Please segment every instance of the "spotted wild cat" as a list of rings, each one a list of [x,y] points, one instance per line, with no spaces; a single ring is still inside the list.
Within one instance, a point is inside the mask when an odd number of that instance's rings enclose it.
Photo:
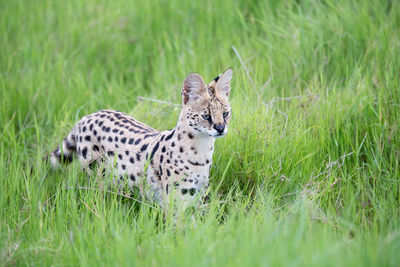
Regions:
[[[207,85],[199,74],[191,73],[186,77],[181,94],[183,104],[179,119],[174,129],[160,132],[146,125],[119,111],[103,110],[83,117],[62,142],[62,148],[58,148],[50,154],[49,159],[51,166],[56,169],[62,163],[70,163],[73,159],[73,153],[77,152],[81,165],[89,174],[93,174],[94,167],[101,163],[105,170],[128,182],[129,186],[135,186],[140,187],[145,181],[152,196],[161,206],[166,205],[166,199],[172,191],[183,201],[190,202],[203,193],[208,186],[215,138],[223,136],[227,133],[229,121],[231,116],[231,109],[228,98],[230,91],[230,83],[232,75],[232,70],[228,69]]]

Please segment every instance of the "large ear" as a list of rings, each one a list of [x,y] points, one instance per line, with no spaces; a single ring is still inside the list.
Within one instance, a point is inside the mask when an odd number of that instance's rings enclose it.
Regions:
[[[215,79],[216,83],[215,88],[216,88],[216,92],[220,95],[228,97],[230,92],[231,86],[230,88],[230,83],[232,76],[233,70],[230,68],[225,71],[218,77]]]
[[[196,73],[190,73],[186,78],[183,84],[183,88],[181,93],[183,99],[183,103],[186,104],[189,102],[195,102],[199,100],[208,96],[207,89],[207,87],[204,81],[200,75]]]

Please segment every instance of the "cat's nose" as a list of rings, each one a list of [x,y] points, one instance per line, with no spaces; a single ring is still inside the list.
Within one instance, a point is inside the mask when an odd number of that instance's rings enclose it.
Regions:
[[[224,124],[214,124],[214,129],[220,134],[224,132],[225,126]]]

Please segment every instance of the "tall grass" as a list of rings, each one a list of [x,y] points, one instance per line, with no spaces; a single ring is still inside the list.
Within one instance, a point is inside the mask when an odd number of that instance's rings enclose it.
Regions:
[[[400,119],[400,3],[396,1],[228,1],[92,1],[13,0],[0,2],[0,265],[175,265],[230,266],[263,265],[337,266],[398,265],[400,245],[399,123]],[[228,136],[217,140],[211,175],[211,200],[202,210],[188,212],[196,216],[196,224],[187,216],[165,222],[156,206],[141,204],[115,189],[106,190],[96,178],[88,179],[76,162],[61,172],[50,172],[41,161],[42,156],[53,149],[81,116],[105,108],[119,109],[158,129],[173,128],[180,111],[176,106],[137,99],[142,96],[179,104],[181,83],[188,72],[197,71],[209,81],[228,67],[235,69],[231,98],[233,114]]]

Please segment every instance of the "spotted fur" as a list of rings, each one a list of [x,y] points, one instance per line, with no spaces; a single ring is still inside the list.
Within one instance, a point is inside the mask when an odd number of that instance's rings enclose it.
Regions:
[[[142,189],[145,181],[150,191],[145,193],[150,195],[163,206],[171,192],[175,192],[179,199],[190,202],[203,193],[208,186],[215,138],[227,134],[231,110],[228,99],[232,74],[232,70],[228,69],[206,86],[201,76],[195,73],[189,74],[183,84],[182,96],[183,104],[179,119],[174,129],[159,132],[152,128],[119,111],[103,110],[84,117],[79,121],[57,149],[51,153],[49,158],[51,165],[55,170],[62,163],[70,163],[73,159],[75,151],[83,168],[91,175],[100,163],[104,170],[128,182],[131,187],[135,186]]]

